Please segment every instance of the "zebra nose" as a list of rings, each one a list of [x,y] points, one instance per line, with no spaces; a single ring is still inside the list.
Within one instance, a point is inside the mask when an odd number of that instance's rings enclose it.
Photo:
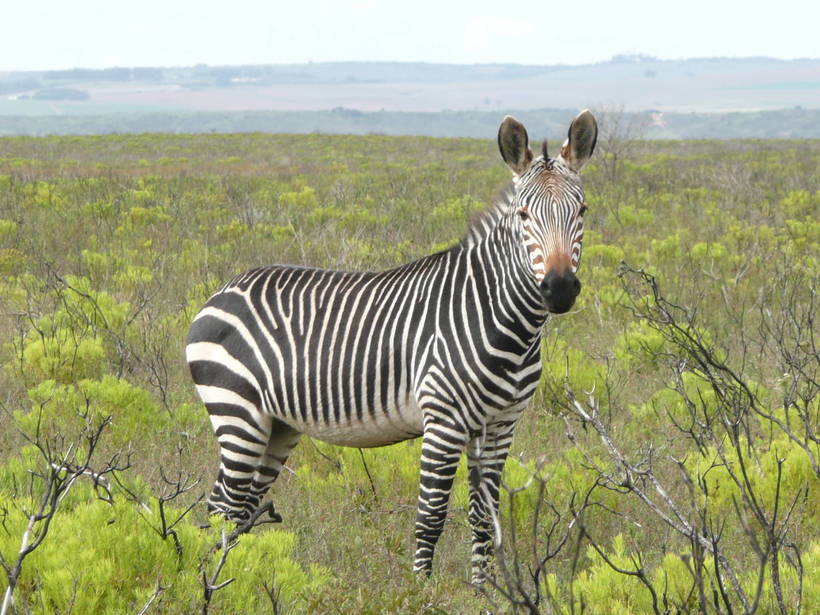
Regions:
[[[553,271],[548,272],[541,283],[541,291],[546,305],[550,312],[555,313],[565,313],[572,307],[581,289],[581,283],[572,271],[568,270],[564,272],[560,273]]]

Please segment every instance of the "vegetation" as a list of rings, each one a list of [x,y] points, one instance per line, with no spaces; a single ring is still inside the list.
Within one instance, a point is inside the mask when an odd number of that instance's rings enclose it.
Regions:
[[[394,111],[390,110],[366,111],[341,107],[317,111],[285,110],[275,111],[200,111],[117,104],[89,100],[60,102],[59,114],[55,114],[54,103],[41,100],[24,100],[25,94],[15,101],[0,101],[0,136],[31,135],[37,136],[156,132],[187,133],[239,132],[356,134],[421,135],[440,137],[484,137],[495,132],[500,117],[509,112],[529,126],[540,126],[550,138],[564,140],[567,126],[578,109],[552,108],[528,110],[472,110],[425,112]],[[629,124],[642,127],[636,137],[652,139],[759,138],[820,138],[820,109],[796,107],[769,111],[719,112],[628,112],[624,114]]]
[[[30,97],[36,100],[85,100],[89,98],[88,92],[72,88],[48,88],[46,89],[39,90]]]
[[[247,134],[8,138],[0,140],[0,387],[3,428],[0,432],[0,613],[209,613],[457,613],[486,611],[544,613],[814,613],[820,611],[820,472],[817,315],[820,244],[820,141],[636,142],[620,149],[615,139],[583,172],[589,208],[580,277],[585,287],[572,314],[551,320],[544,335],[544,372],[539,392],[520,425],[508,465],[496,573],[478,592],[470,586],[466,477],[461,469],[432,579],[414,579],[411,570],[419,449],[417,441],[363,452],[304,440],[272,492],[283,524],[263,526],[239,537],[206,513],[202,501],[216,472],[216,443],[186,372],[182,346],[189,322],[206,298],[231,275],[262,263],[283,262],[346,269],[384,269],[452,244],[463,234],[467,218],[491,199],[508,178],[492,141],[459,139]]]

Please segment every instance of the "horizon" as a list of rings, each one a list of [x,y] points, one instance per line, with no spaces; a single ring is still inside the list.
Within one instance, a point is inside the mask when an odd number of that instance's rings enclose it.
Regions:
[[[409,65],[422,64],[450,66],[508,66],[531,67],[567,67],[576,68],[614,63],[633,63],[650,62],[667,63],[697,61],[724,61],[769,60],[783,62],[820,61],[820,55],[813,57],[739,56],[700,56],[664,58],[637,52],[633,53],[616,54],[605,59],[573,64],[569,63],[533,63],[511,62],[449,62],[402,60],[339,60],[292,62],[273,62],[217,63],[198,62],[191,64],[158,64],[154,65],[144,64],[125,65],[83,66],[79,65],[62,68],[36,68],[21,70],[0,69],[0,74],[11,73],[67,72],[75,70],[102,71],[116,69],[136,69],[157,68],[164,69],[206,67],[210,68],[252,66],[278,66],[372,64],[405,64]]]

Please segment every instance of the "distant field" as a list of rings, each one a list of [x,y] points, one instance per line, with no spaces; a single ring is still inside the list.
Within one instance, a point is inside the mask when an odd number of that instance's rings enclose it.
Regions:
[[[87,115],[76,110],[77,103],[54,103],[32,102],[35,111],[64,110],[62,115],[0,116],[0,136],[19,135],[79,135],[125,133],[267,133],[309,134],[314,133],[366,135],[371,134],[485,138],[496,133],[499,121],[507,114],[511,114],[533,127],[533,134],[556,141],[564,141],[567,123],[580,109],[545,109],[526,111],[511,109],[503,111],[463,111],[423,113],[377,111],[365,112],[347,108],[338,108],[328,111],[166,112],[135,111]],[[612,130],[622,136],[627,134],[645,139],[820,138],[820,110],[800,109],[725,114],[715,113],[688,114],[672,113],[620,113],[617,108],[596,109],[603,130]]]
[[[505,113],[552,113],[564,109],[619,109],[649,119],[646,138],[820,138],[820,59],[784,60],[761,58],[721,58],[662,61],[643,56],[622,56],[607,62],[578,66],[548,65],[463,65],[375,62],[350,62],[280,65],[212,66],[81,69],[0,74],[0,135],[98,134],[116,132],[309,132],[486,137],[491,132],[476,129],[475,115],[487,117],[491,129]],[[55,91],[66,90],[83,101],[53,99],[43,103],[31,97],[54,96]],[[354,123],[337,110],[362,114]]]
[[[212,595],[209,613],[520,613],[511,601],[539,596],[536,613],[653,613],[653,591],[659,610],[682,613],[740,612],[757,599],[757,613],[820,613],[820,538],[817,309],[820,299],[820,140],[603,142],[583,175],[589,207],[581,268],[582,293],[572,313],[550,320],[543,340],[544,371],[535,400],[519,427],[504,478],[510,487],[530,486],[503,502],[505,538],[494,587],[481,594],[468,585],[467,477],[461,468],[432,579],[414,579],[411,570],[419,447],[416,442],[360,452],[302,440],[271,495],[285,522],[242,536],[216,581],[237,580]],[[97,472],[108,463],[121,468],[106,476],[110,497],[85,474],[63,501],[43,544],[25,560],[16,594],[18,612],[137,613],[203,612],[203,572],[210,579],[218,565],[219,524],[202,531],[207,514],[197,498],[209,491],[217,466],[215,441],[183,362],[183,342],[190,320],[210,294],[235,273],[275,261],[351,270],[387,269],[456,243],[470,216],[490,202],[510,178],[492,139],[266,134],[154,134],[0,139],[0,461],[0,555],[9,566],[17,557],[27,520],[42,494],[50,461],[32,443],[57,453],[73,445],[83,461],[88,434],[110,416],[90,465]],[[683,519],[719,547],[736,581],[697,543],[686,539],[637,495],[641,489],[672,519]],[[573,415],[568,389],[583,403],[597,399],[599,421],[637,472],[629,475],[603,444],[593,423]],[[623,262],[655,276],[664,305],[644,278],[623,268]],[[674,511],[651,484],[655,478],[671,497]],[[553,549],[539,577],[529,575]],[[715,365],[702,364],[701,345]],[[160,505],[181,485],[189,489]],[[0,594],[9,582],[0,571]]]
[[[459,65],[408,63],[328,63],[262,66],[162,68],[55,71],[40,73],[11,73],[0,79],[0,92],[16,93],[14,83],[24,93],[44,87],[68,87],[88,92],[90,103],[130,106],[136,105],[156,111],[171,108],[192,111],[317,111],[343,107],[366,111],[397,111],[412,112],[521,110],[619,105],[631,111],[692,112],[726,112],[788,109],[798,106],[810,109],[820,108],[820,59],[782,61],[764,58],[723,58],[664,61],[636,55],[598,64],[575,66]],[[22,115],[11,108],[0,112]],[[90,105],[89,114],[98,112]]]
[[[78,102],[30,100],[11,100],[7,97],[0,97],[0,118],[6,118],[10,116],[35,117],[50,116],[82,116],[105,115],[115,118],[119,114],[131,114],[135,113],[160,112],[171,113],[180,111],[180,109],[170,106],[164,107],[156,104],[142,105],[136,102],[114,103],[99,100]]]

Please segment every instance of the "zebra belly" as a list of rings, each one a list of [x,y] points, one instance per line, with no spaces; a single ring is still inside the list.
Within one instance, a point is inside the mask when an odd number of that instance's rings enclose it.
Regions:
[[[355,416],[346,419],[343,415],[338,421],[332,418],[329,422],[296,420],[291,417],[279,417],[293,427],[313,438],[336,445],[355,447],[379,447],[418,437],[422,434],[422,412],[413,399],[407,399],[397,408],[379,408],[373,413],[365,413],[361,420]]]

